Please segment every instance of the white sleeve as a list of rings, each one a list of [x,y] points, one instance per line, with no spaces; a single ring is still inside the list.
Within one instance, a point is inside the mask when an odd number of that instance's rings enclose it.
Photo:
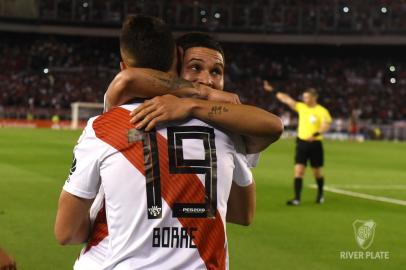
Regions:
[[[243,187],[251,185],[253,182],[253,176],[251,171],[248,165],[248,163],[246,155],[239,153],[235,153],[234,157],[234,161],[235,167],[233,174],[233,182],[237,184],[239,186],[243,186]]]
[[[246,146],[244,141],[243,140],[242,136],[238,135],[231,135],[232,139],[234,143],[236,152],[245,155],[246,157],[247,164],[249,168],[255,168],[257,165],[260,157],[260,153],[248,154],[246,152]]]
[[[78,142],[74,149],[74,157],[68,178],[65,183],[63,190],[78,197],[88,199],[93,199],[96,195],[100,186],[100,166],[101,154],[104,146],[100,140],[96,136],[92,127],[93,121],[95,118],[89,120],[87,125],[78,141]]]
[[[253,176],[248,162],[246,153],[245,144],[241,136],[233,134],[231,137],[234,144],[235,149],[234,158],[234,164],[235,166],[233,174],[233,182],[240,186],[249,186],[253,181]]]
[[[250,168],[255,168],[257,165],[260,157],[260,153],[257,153],[253,154],[248,154],[246,155],[248,164],[249,169]]]

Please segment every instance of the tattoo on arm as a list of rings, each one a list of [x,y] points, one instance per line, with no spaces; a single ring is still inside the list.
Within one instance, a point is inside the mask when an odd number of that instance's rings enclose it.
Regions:
[[[223,106],[212,106],[209,112],[208,111],[208,116],[209,118],[213,118],[216,115],[221,115],[222,113],[226,113],[230,110],[227,107]]]
[[[149,79],[151,84],[155,87],[160,88],[170,88],[170,79],[162,76],[154,76],[154,77]]]
[[[169,78],[161,76],[156,76],[153,81],[154,84],[160,86],[162,86],[168,88],[172,91],[176,90],[180,88],[193,88],[194,86],[192,82],[190,82],[178,77]]]
[[[181,88],[192,88],[194,87],[193,83],[183,79],[179,77],[176,77],[171,80],[171,88],[174,90]]]

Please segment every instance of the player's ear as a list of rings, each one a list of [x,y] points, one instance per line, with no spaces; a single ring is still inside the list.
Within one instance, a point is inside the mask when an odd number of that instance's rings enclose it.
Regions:
[[[121,61],[120,62],[120,70],[125,70],[127,67],[125,63]]]
[[[179,75],[181,72],[182,67],[184,58],[183,59],[184,55],[184,51],[182,47],[181,46],[177,46],[177,71]]]
[[[168,73],[174,76],[178,76],[178,72],[177,67],[178,63],[179,59],[178,61],[178,56],[176,48],[175,47],[174,55],[171,67],[170,68],[168,71]]]

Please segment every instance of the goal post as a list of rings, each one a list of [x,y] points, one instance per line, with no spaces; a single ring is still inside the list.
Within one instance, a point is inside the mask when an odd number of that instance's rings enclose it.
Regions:
[[[81,102],[75,102],[71,103],[71,128],[73,129],[77,129],[79,128],[79,124],[81,120],[86,120],[91,117],[103,113],[104,104],[103,103]]]

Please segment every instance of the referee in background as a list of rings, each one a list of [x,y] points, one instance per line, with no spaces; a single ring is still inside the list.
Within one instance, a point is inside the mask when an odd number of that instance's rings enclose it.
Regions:
[[[294,169],[294,187],[295,195],[294,199],[287,201],[287,205],[295,206],[300,204],[303,179],[308,160],[309,159],[318,188],[316,203],[321,204],[324,202],[323,188],[324,184],[324,178],[321,170],[324,164],[324,157],[322,141],[323,137],[323,133],[327,132],[332,121],[331,115],[327,109],[317,103],[318,94],[314,88],[307,88],[303,94],[303,102],[299,102],[293,99],[287,94],[280,92],[276,92],[276,96],[278,100],[287,105],[293,110],[297,112],[299,116],[298,125],[298,135],[296,141],[295,166]],[[268,92],[272,92],[273,88],[268,81],[264,81],[264,90]]]

